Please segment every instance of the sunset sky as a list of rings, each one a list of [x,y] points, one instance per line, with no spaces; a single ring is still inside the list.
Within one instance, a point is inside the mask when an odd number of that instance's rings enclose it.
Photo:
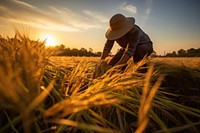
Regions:
[[[10,36],[10,37],[14,36],[15,29],[17,28],[23,33],[29,34],[30,37],[34,39],[42,39],[49,36],[49,41],[59,44],[63,44],[67,47],[72,48],[91,48],[95,51],[102,51],[106,40],[105,33],[109,26],[109,20],[115,13],[121,13],[128,17],[135,17],[137,26],[138,25],[149,35],[153,42],[155,51],[159,54],[163,54],[164,52],[169,52],[176,51],[180,49],[199,48],[200,46],[200,0],[0,0],[0,33],[3,37]],[[112,51],[114,54],[118,46],[116,43]]]

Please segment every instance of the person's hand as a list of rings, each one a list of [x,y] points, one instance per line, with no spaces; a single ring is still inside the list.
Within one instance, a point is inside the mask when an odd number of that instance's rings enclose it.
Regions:
[[[106,64],[108,63],[104,60],[106,59],[100,59],[99,62],[101,64]]]
[[[107,72],[112,66],[107,63],[104,59],[100,59],[95,66],[94,78],[100,77],[101,76]]]

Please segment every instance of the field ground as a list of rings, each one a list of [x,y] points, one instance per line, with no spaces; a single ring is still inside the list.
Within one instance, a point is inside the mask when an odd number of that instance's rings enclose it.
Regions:
[[[129,61],[125,70],[121,71],[121,69],[112,68],[104,62],[100,62],[100,57],[50,57],[51,51],[45,49],[44,44],[36,41],[32,41],[26,38],[21,37],[21,39],[7,39],[1,38],[0,49],[0,105],[0,132],[13,132],[38,133],[42,132],[44,133],[55,132],[59,133],[64,132],[74,133],[78,132],[83,133],[94,133],[98,132],[107,133],[140,133],[144,131],[148,133],[160,133],[164,132],[169,133],[173,132],[180,133],[199,133],[200,125],[200,58],[151,58],[147,60],[147,64],[154,64],[145,69],[141,69],[140,63],[134,64]]]
[[[174,65],[183,66],[183,65],[190,68],[195,68],[200,66],[200,58],[196,57],[191,58],[187,57],[188,58],[179,57],[181,58],[175,57],[173,58],[152,58],[151,61],[156,63],[156,62],[169,64]],[[78,63],[82,61],[87,62],[92,62],[94,63],[99,61],[100,59],[100,57],[68,57],[62,56],[64,57],[57,56],[53,56],[55,57],[51,57],[50,59],[54,65],[55,64],[57,66],[65,67],[74,66]],[[130,60],[131,62],[131,59]]]
[[[10,132],[39,133],[61,133],[65,132],[74,133],[80,132],[81,133],[141,133],[144,131],[147,133],[169,133],[173,132],[178,133],[200,133],[200,58],[154,58],[146,59],[137,64],[133,64],[130,60],[125,70],[115,67],[111,67],[105,62],[99,62],[100,58],[86,57],[50,57],[53,51],[45,46],[44,42],[33,41],[24,36],[18,34],[13,38],[3,38],[0,36],[0,127],[0,133]],[[146,63],[147,60],[147,66],[141,63]]]
[[[154,132],[159,129],[156,125],[159,125],[162,130],[157,132],[168,132],[185,133],[189,132],[193,133],[198,133],[200,126],[200,101],[199,103],[200,97],[200,58],[150,58],[147,62],[154,65],[154,69],[156,72],[151,76],[152,84],[154,84],[160,75],[166,75],[160,86],[157,92],[158,94],[153,98],[155,99],[152,104],[155,112],[149,112],[152,119],[150,123],[154,125],[153,127],[147,125],[146,132]],[[97,64],[101,58],[98,57],[51,57],[50,62],[55,66],[63,70],[76,68],[80,64]],[[135,125],[135,119],[135,118],[130,118],[124,126],[127,128],[129,127],[127,125]],[[193,111],[197,113],[195,116],[189,111]],[[196,127],[190,125],[188,122],[192,124],[197,125]],[[126,95],[131,96],[124,89]],[[137,80],[137,73],[135,78],[131,80]],[[134,121],[133,123],[128,123],[128,121]],[[127,120],[127,115],[123,118]],[[140,84],[141,83],[136,83],[136,86]],[[129,64],[132,63],[130,59]],[[124,73],[128,74],[128,71]],[[122,86],[126,88],[126,85]],[[135,129],[134,126],[131,128]],[[108,57],[107,61],[110,59]],[[133,71],[133,76],[135,73]],[[132,110],[131,108],[128,109]],[[157,124],[153,123],[156,122]],[[192,128],[185,128],[190,127]],[[119,128],[122,129],[122,127]]]
[[[189,58],[191,57],[182,58],[184,57],[181,58],[176,57],[172,58],[154,58],[153,61],[157,62],[161,62],[173,65],[177,65],[179,66],[183,65],[190,68],[195,68],[200,66],[200,58],[198,57]]]

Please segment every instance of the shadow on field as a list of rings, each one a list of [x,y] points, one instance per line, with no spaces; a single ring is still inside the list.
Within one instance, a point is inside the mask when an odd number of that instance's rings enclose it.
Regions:
[[[155,63],[155,68],[159,74],[164,74],[165,76],[165,78],[161,85],[161,87],[165,89],[165,91],[173,92],[175,94],[179,94],[179,98],[176,99],[177,103],[179,100],[183,102],[184,105],[186,104],[186,105],[190,106],[192,105],[199,108],[200,106],[200,68],[190,68],[183,66],[179,66],[171,65],[163,63],[157,63],[156,65]],[[185,98],[185,103],[182,101],[184,101]]]
[[[200,67],[193,68],[187,67],[183,65],[177,65],[160,62],[156,62],[154,68],[157,74],[154,76],[152,82],[155,83],[154,79],[157,79],[158,76],[163,74],[165,77],[160,87],[160,90],[165,92],[165,96],[167,96],[166,101],[164,104],[160,103],[157,107],[155,104],[154,109],[157,113],[159,117],[163,122],[167,124],[167,126],[171,132],[182,133],[186,133],[190,132],[194,133],[198,133],[200,128],[199,121],[199,116],[191,115],[192,113],[188,110],[192,108],[194,109],[192,110],[196,110],[196,111],[200,109]],[[181,112],[184,112],[188,118],[184,118]],[[196,127],[192,126],[191,126],[194,122],[198,123]],[[183,109],[179,109],[173,105],[179,104],[178,106]],[[169,97],[171,102],[167,101]],[[163,106],[161,110],[161,105]],[[186,121],[184,122],[179,122],[181,121]],[[191,125],[190,125],[187,123],[191,123]],[[187,125],[188,126],[183,126],[183,125]],[[179,119],[179,121],[175,120]],[[163,132],[165,131],[161,131],[159,132]],[[169,108],[166,110],[164,109]],[[171,103],[174,102],[173,104]],[[165,110],[166,112],[163,111]]]

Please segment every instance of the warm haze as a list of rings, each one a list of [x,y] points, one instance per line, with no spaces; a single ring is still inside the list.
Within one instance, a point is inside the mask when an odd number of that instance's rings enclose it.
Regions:
[[[109,25],[108,24],[110,17],[117,13],[121,13],[127,16],[133,16],[136,20],[136,24],[142,27],[149,35],[154,43],[154,49],[159,54],[163,54],[164,52],[169,52],[176,51],[180,49],[196,48],[200,48],[200,1],[198,0],[139,0],[75,0],[77,1],[70,0],[0,0],[0,35],[5,36],[13,36],[15,28],[29,33],[29,36],[35,39],[46,39],[47,45],[51,46],[57,44],[63,44],[71,48],[79,48],[83,47],[87,49],[91,48],[95,51],[102,51],[104,44],[106,40],[105,33]],[[117,43],[112,52],[114,53],[117,48]]]

